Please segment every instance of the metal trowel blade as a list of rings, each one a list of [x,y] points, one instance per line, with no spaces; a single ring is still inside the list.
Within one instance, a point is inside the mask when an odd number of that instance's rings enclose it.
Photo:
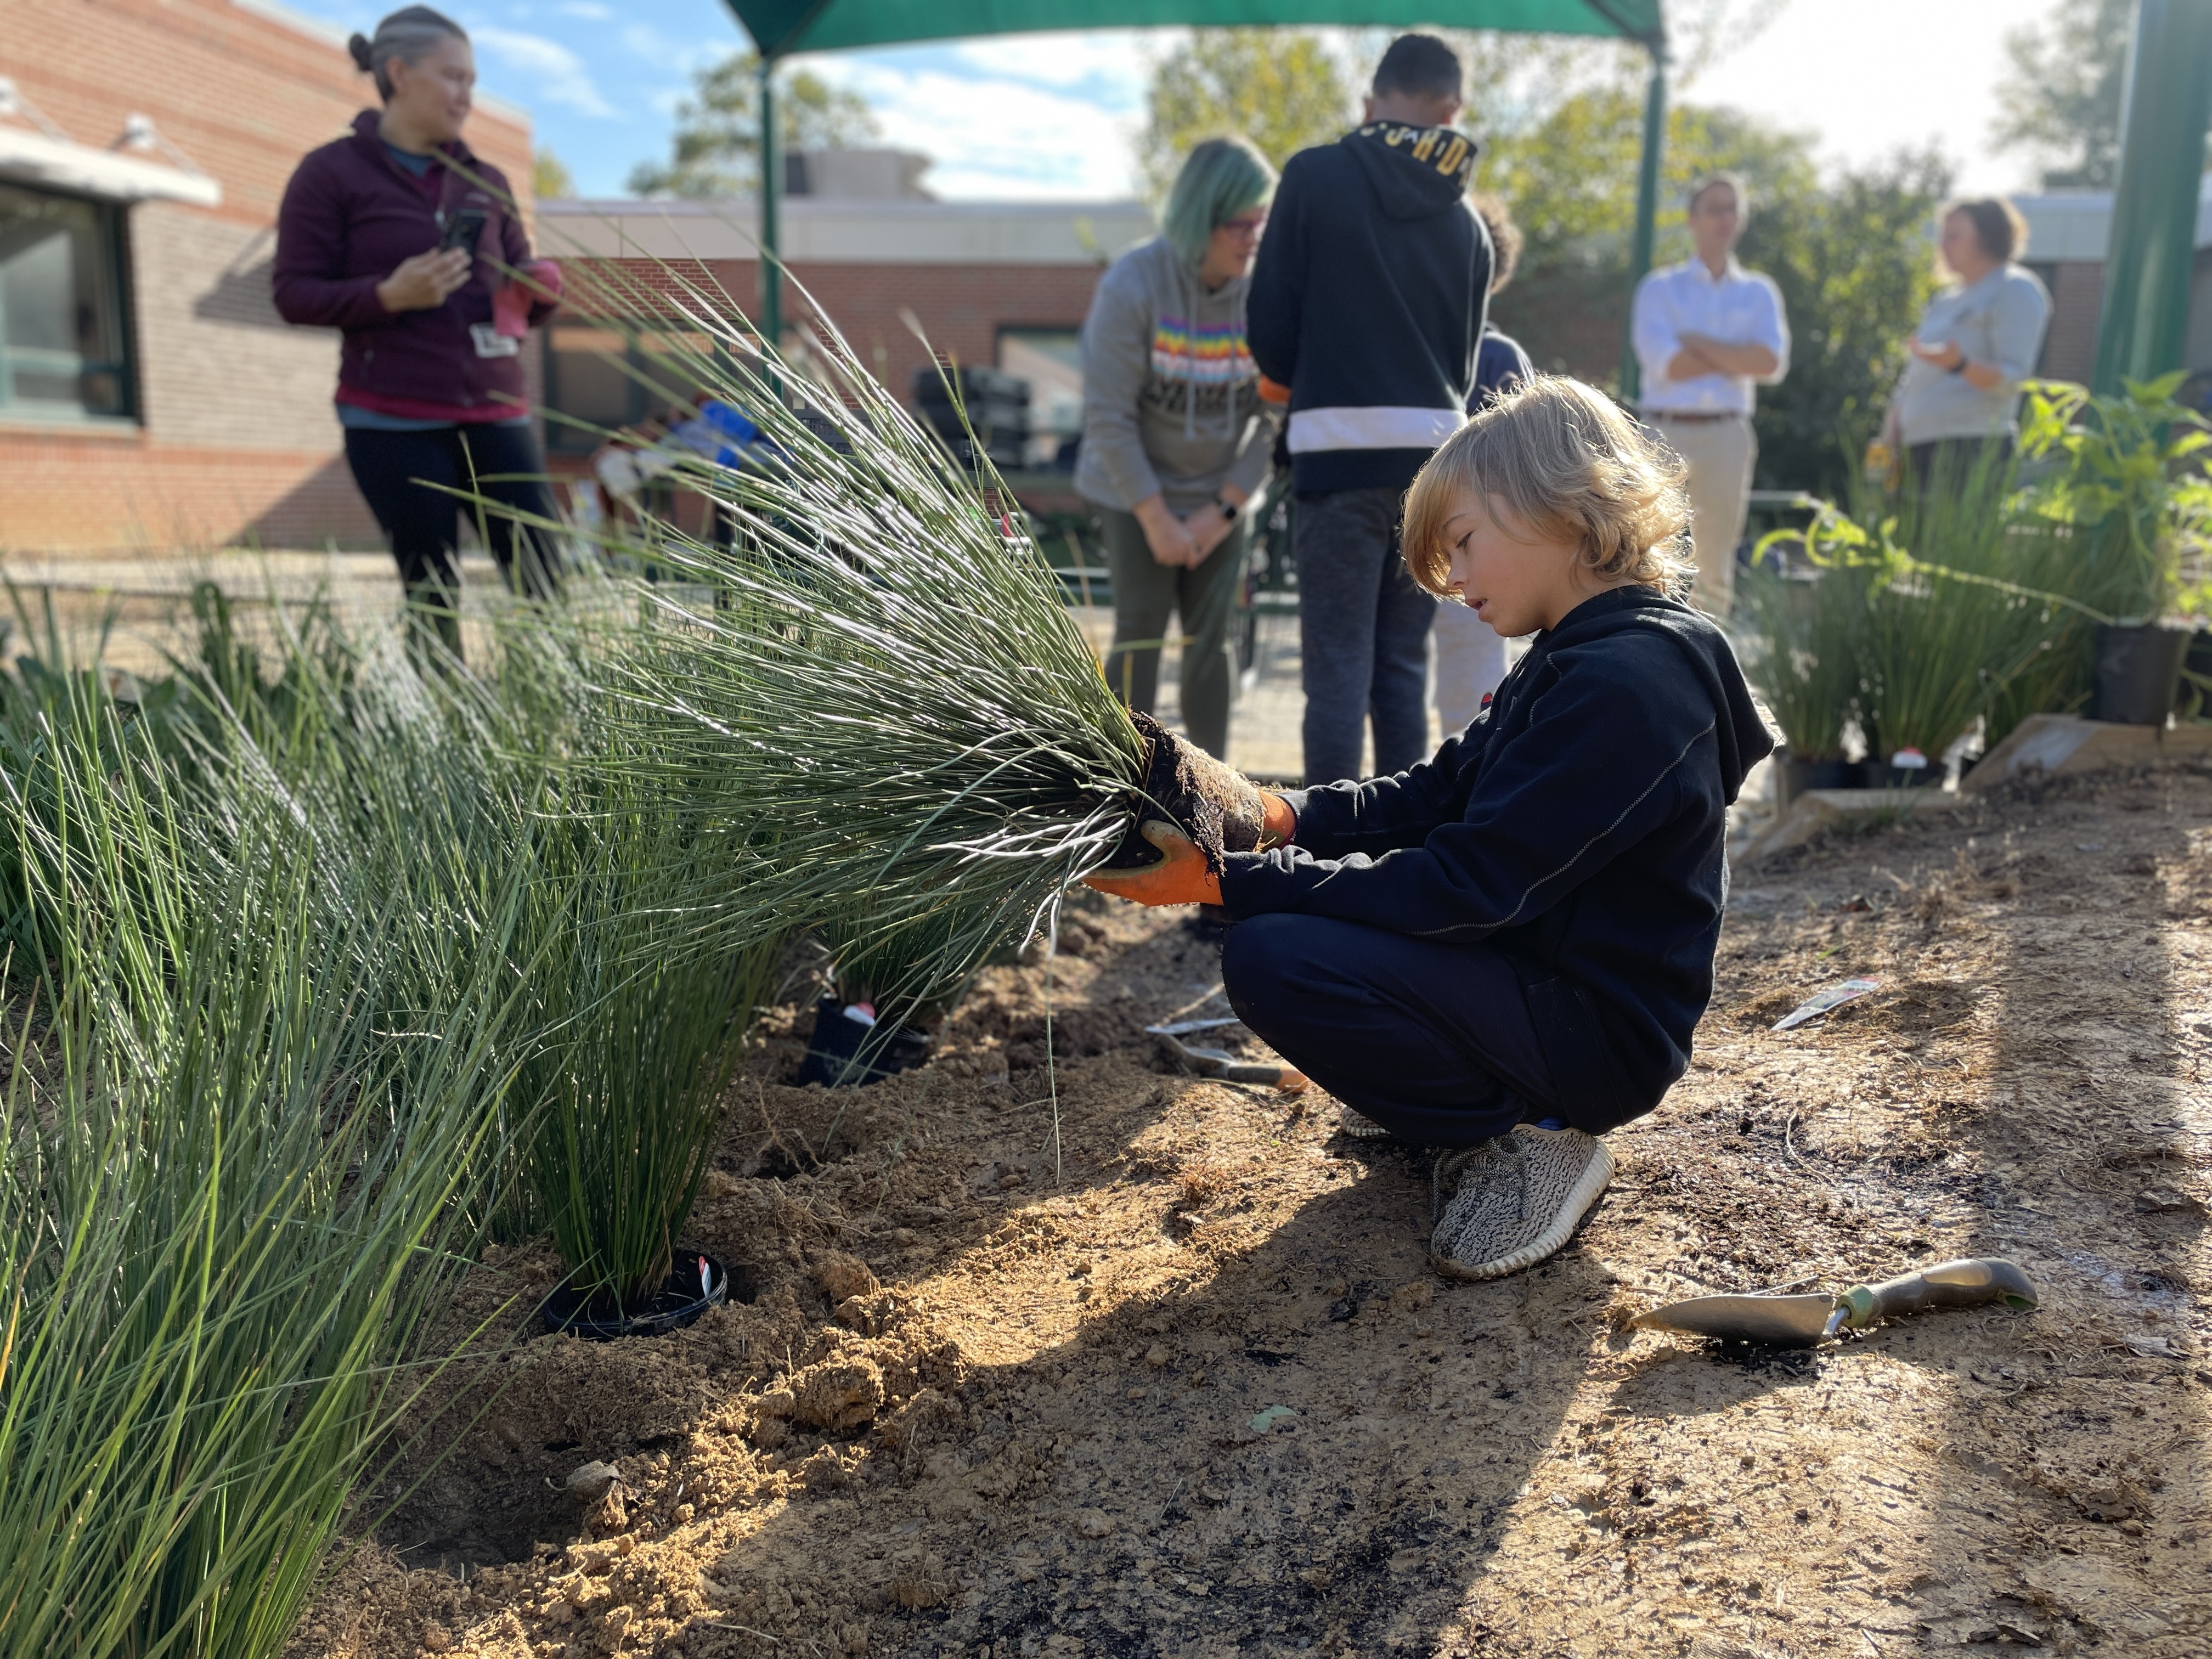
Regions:
[[[1654,1309],[1632,1320],[1635,1327],[1783,1346],[1812,1346],[1822,1341],[1837,1302],[1832,1296],[1808,1293],[1791,1295],[1722,1294],[1689,1299]]]

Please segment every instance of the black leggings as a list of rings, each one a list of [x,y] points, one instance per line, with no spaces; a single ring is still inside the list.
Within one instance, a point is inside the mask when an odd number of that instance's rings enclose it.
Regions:
[[[543,459],[527,426],[474,426],[408,432],[355,428],[345,429],[346,453],[355,480],[387,537],[409,600],[427,616],[447,648],[459,655],[458,532],[462,512],[468,509],[510,586],[532,597],[547,597],[555,589],[557,563],[543,532],[494,511],[478,511],[445,490],[472,491],[494,504],[549,520],[555,515]]]

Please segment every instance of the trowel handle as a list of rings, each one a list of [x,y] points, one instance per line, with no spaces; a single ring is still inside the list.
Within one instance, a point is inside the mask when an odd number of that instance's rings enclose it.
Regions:
[[[1874,1285],[1854,1286],[1838,1298],[1847,1325],[1863,1329],[1883,1319],[1929,1309],[1976,1306],[2002,1303],[2015,1310],[2032,1310],[2039,1304],[2038,1290],[2016,1263],[2002,1258],[1968,1258],[1948,1261]]]

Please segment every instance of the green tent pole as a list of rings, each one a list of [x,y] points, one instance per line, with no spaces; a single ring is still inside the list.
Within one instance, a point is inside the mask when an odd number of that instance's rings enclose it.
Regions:
[[[2102,297],[2094,387],[2100,393],[2118,393],[2123,377],[2145,382],[2182,366],[2195,257],[2195,236],[2207,125],[2212,122],[2212,0],[2139,0],[2124,116],[2124,147],[2114,199]]]
[[[780,128],[773,85],[775,59],[763,55],[758,69],[759,147],[759,319],[761,334],[771,347],[780,347],[781,334],[781,292],[780,252],[780,209],[784,184]]]
[[[1640,392],[1640,371],[1633,344],[1632,300],[1635,288],[1651,266],[1655,244],[1656,209],[1666,135],[1667,94],[1664,56],[1655,46],[1648,86],[1636,218],[1628,282],[1627,318],[1620,378],[1622,398],[1633,404]]]

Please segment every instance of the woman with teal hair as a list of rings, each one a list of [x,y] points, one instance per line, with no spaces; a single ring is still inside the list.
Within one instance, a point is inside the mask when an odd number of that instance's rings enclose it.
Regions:
[[[1273,441],[1273,417],[1259,402],[1257,373],[1245,343],[1245,309],[1249,273],[1276,179],[1272,167],[1247,140],[1225,137],[1198,143],[1178,172],[1165,212],[1164,234],[1124,252],[1102,277],[1084,327],[1085,416],[1076,483],[1098,518],[1113,583],[1116,625],[1107,677],[1129,706],[1150,713],[1157,696],[1159,648],[1173,611],[1182,626],[1181,702],[1183,724],[1193,743],[1225,758],[1234,676],[1229,635],[1245,549],[1245,508],[1267,478]]]

